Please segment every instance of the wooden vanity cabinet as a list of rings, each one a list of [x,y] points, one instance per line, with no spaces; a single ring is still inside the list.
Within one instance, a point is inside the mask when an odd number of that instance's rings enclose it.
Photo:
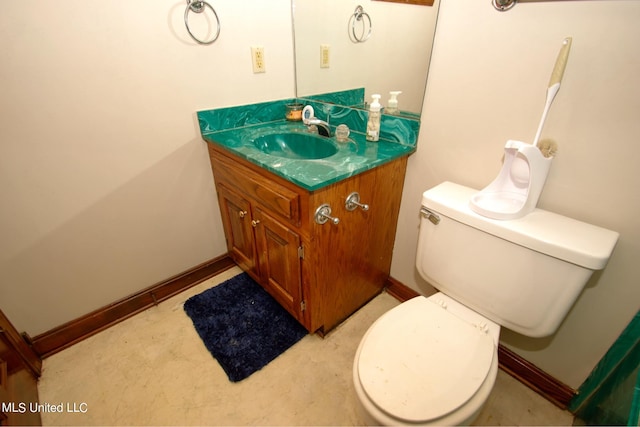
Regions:
[[[208,144],[209,151],[229,254],[239,266],[258,282],[310,332],[326,333],[383,290],[389,275],[393,246],[407,160],[406,156],[316,191],[308,191],[213,144]],[[332,216],[340,219],[338,225],[329,221],[321,225],[314,221],[315,209],[324,204],[330,204]],[[359,192],[361,203],[369,205],[369,210],[348,211],[345,206],[346,197],[353,192]]]

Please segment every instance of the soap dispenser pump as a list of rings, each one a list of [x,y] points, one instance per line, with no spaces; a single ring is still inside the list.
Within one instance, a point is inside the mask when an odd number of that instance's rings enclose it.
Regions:
[[[373,101],[370,105],[369,110],[369,114],[366,131],[366,140],[368,141],[375,142],[379,140],[380,128],[380,114],[381,106],[379,102],[381,95],[375,93],[372,97]]]
[[[389,91],[390,97],[387,107],[385,109],[385,113],[392,114],[398,114],[399,112],[397,96],[401,94],[403,92],[399,91],[391,91],[390,93]]]

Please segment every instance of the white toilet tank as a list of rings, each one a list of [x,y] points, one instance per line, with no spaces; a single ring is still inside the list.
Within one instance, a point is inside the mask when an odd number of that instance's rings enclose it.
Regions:
[[[479,215],[470,209],[469,200],[478,190],[445,181],[424,193],[416,263],[421,276],[440,291],[499,324],[514,331],[533,337],[547,336],[555,332],[593,272],[604,268],[617,242],[618,233],[543,210],[537,209],[522,218],[511,220],[495,220]]]

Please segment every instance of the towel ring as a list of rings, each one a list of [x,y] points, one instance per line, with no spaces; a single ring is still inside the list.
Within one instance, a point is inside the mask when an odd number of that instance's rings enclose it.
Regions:
[[[366,41],[370,37],[372,30],[372,22],[370,17],[368,13],[364,12],[363,7],[359,5],[356,8],[353,14],[350,19],[351,27],[351,31],[350,38],[356,43],[361,43]],[[356,22],[361,20],[362,24],[362,33],[358,36],[356,33]],[[365,31],[367,26],[364,21],[363,17],[366,17],[368,24],[368,31],[365,36]]]
[[[516,4],[516,0],[492,0],[492,3],[495,9],[499,11],[506,11],[512,8]]]
[[[216,41],[220,33],[220,21],[216,12],[214,8],[210,4],[203,0],[187,0],[187,7],[184,14],[184,20],[186,28],[189,34],[193,40],[200,44],[208,45]],[[188,22],[189,12],[192,11],[195,13],[203,13],[206,7],[210,9],[215,17],[217,25],[217,29],[215,35],[211,40],[207,41],[203,41],[197,38],[191,31]]]

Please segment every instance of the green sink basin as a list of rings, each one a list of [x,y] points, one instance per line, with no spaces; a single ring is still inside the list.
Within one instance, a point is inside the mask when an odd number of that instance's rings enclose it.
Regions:
[[[305,133],[287,132],[270,134],[257,137],[254,141],[255,146],[263,152],[270,155],[294,159],[319,159],[328,157],[333,155],[338,151],[336,146],[327,138]]]

